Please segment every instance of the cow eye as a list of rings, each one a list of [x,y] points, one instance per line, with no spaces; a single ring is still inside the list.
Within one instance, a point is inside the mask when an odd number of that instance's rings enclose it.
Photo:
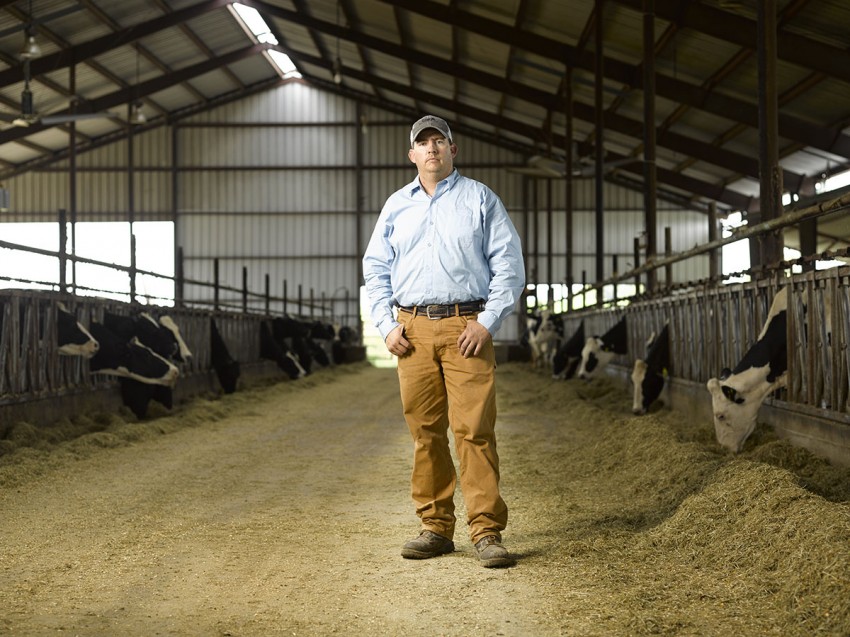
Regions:
[[[735,389],[729,386],[722,386],[722,391],[724,395],[728,400],[737,404],[741,404],[745,401],[743,398],[739,398]]]

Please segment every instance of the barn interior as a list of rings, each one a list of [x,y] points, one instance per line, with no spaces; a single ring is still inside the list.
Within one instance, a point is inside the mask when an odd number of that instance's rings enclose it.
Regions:
[[[386,197],[416,176],[407,154],[410,125],[425,113],[446,118],[456,139],[458,171],[491,187],[501,198],[522,239],[527,288],[517,310],[493,338],[507,391],[506,449],[520,455],[527,442],[545,469],[571,485],[560,490],[543,481],[533,463],[519,464],[530,508],[567,511],[546,519],[567,538],[549,565],[543,523],[526,521],[525,560],[561,586],[575,557],[582,577],[605,581],[605,593],[570,588],[567,595],[518,577],[518,597],[546,599],[536,619],[499,595],[511,582],[451,575],[452,586],[479,588],[497,617],[473,611],[458,626],[431,618],[440,635],[470,634],[482,626],[502,634],[748,634],[748,619],[757,634],[848,634],[847,563],[834,555],[847,530],[850,454],[850,19],[850,5],[838,0],[202,0],[0,0],[0,484],[30,489],[23,469],[42,445],[74,444],[84,462],[153,442],[157,430],[179,439],[206,422],[234,428],[265,400],[286,402],[309,424],[311,405],[333,403],[332,390],[363,397],[345,384],[362,375],[372,387],[394,381],[393,361],[364,311],[362,255]],[[0,575],[0,600],[13,604],[0,632],[40,633],[67,625],[89,634],[194,633],[273,634],[285,623],[297,634],[424,632],[416,599],[402,598],[397,618],[389,602],[393,587],[416,586],[414,576],[371,565],[384,581],[359,590],[383,602],[375,607],[337,601],[360,585],[352,572],[321,568],[322,586],[344,581],[335,602],[282,595],[300,608],[322,607],[334,622],[268,609],[274,594],[259,595],[268,616],[250,618],[249,591],[226,613],[226,583],[213,600],[187,610],[195,590],[174,588],[173,606],[151,597],[125,616],[120,596],[111,608],[94,608],[99,583],[89,575],[78,599],[65,599],[55,622],[45,610],[66,585],[48,551],[25,550],[26,533],[13,531],[21,556],[46,555],[28,578],[23,557]],[[64,318],[59,303],[85,328],[110,316],[173,316],[193,356],[174,362],[180,378],[164,395],[101,372],[48,338]],[[788,293],[787,385],[764,398],[756,432],[731,456],[715,434],[707,382],[742,359],[766,326],[773,300],[784,289]],[[578,332],[601,335],[626,318],[630,347],[591,382],[551,378],[552,361],[532,364],[528,317],[557,316],[561,344]],[[749,601],[707,582],[708,573],[733,580],[735,571],[715,570],[705,539],[677,515],[711,525],[713,505],[745,518],[761,488],[778,497],[795,525],[782,526],[768,504],[740,528],[723,517],[730,539],[721,547],[746,565]],[[641,420],[631,416],[632,370],[665,324],[672,334],[661,401]],[[653,546],[690,558],[703,573],[695,599],[651,584],[665,566],[638,576],[634,594],[612,591],[630,581],[614,571],[650,564]],[[608,510],[588,496],[581,476],[621,471],[617,464],[653,461],[675,446],[674,477],[624,473]],[[816,538],[777,549],[816,553],[812,566],[784,560],[750,538],[766,529]],[[312,370],[293,368],[280,347],[292,317],[310,338]],[[640,545],[642,558],[607,568],[584,558],[595,552],[623,555]],[[622,494],[633,484],[662,493],[644,511]],[[571,433],[549,429],[571,412],[588,418]],[[298,448],[299,440],[255,422],[262,435]],[[752,491],[752,501],[729,502],[717,486]],[[47,525],[7,493],[17,519]],[[516,422],[523,420],[552,446],[529,442]],[[365,398],[356,415],[366,422],[380,409]],[[583,503],[572,527],[565,492]],[[146,576],[161,573],[138,552],[133,558]],[[33,490],[50,469],[45,457],[36,464]],[[97,570],[99,562],[71,556],[63,561]],[[311,472],[312,489],[339,494]],[[308,590],[310,564],[300,562],[299,582]],[[226,528],[212,527],[204,542],[226,538]],[[256,485],[291,478],[256,474]],[[556,451],[576,468],[573,475],[556,462]],[[783,578],[755,586],[772,568]],[[344,467],[346,450],[324,460]],[[54,526],[45,537],[67,546]],[[660,430],[659,449],[643,446]],[[795,506],[819,497],[817,510]],[[609,423],[631,426],[623,438]],[[429,590],[427,603],[446,611]],[[282,591],[290,582],[268,575]],[[669,571],[686,577],[682,561]]]

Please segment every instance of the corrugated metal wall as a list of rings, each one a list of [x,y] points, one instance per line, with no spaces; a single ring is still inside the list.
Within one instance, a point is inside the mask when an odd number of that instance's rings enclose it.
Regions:
[[[220,283],[240,289],[246,267],[248,289],[262,293],[268,274],[272,296],[282,296],[284,280],[291,300],[300,284],[304,298],[325,299],[327,308],[350,324],[356,323],[360,284],[360,258],[386,196],[414,178],[416,169],[407,159],[409,123],[405,118],[294,82],[281,87],[133,137],[134,217],[137,221],[176,219],[175,244],[182,249],[186,279],[212,282],[214,259],[218,258]],[[566,277],[566,239],[563,180],[553,181],[549,203],[545,180],[529,181],[527,202],[524,198],[523,177],[507,168],[524,164],[524,158],[502,147],[466,137],[456,134],[459,150],[456,164],[463,175],[483,181],[502,197],[524,242],[530,273],[535,271],[538,283],[563,283]],[[77,217],[79,221],[128,220],[128,140],[123,140],[77,156]],[[70,209],[68,161],[13,178],[5,184],[12,194],[13,210],[3,216],[7,221],[55,221],[60,208]],[[621,273],[633,265],[634,238],[643,232],[642,194],[607,183],[604,189],[605,227],[605,276],[612,274],[614,253],[618,256]],[[595,281],[595,195],[592,179],[574,180],[574,280],[578,283],[584,270],[589,283]],[[659,251],[663,252],[663,226],[671,226],[674,252],[708,240],[707,217],[694,212],[672,209],[659,201]],[[707,259],[696,259],[674,266],[674,281],[702,279],[708,275]],[[213,289],[189,284],[184,291],[186,300],[212,301]],[[518,337],[519,321],[498,336],[506,341]]]

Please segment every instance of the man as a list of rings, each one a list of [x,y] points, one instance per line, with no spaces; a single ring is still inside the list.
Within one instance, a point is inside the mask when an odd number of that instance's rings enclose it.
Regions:
[[[371,316],[391,353],[398,357],[398,371],[404,415],[415,443],[411,492],[421,524],[421,535],[403,545],[402,556],[411,559],[425,559],[452,552],[455,521],[453,496],[457,479],[448,441],[448,427],[453,433],[460,466],[460,478],[470,536],[483,567],[511,566],[515,561],[501,543],[501,534],[507,523],[508,511],[499,491],[499,467],[494,430],[496,420],[494,335],[523,291],[525,277],[519,237],[499,197],[484,184],[461,176],[453,166],[458,150],[447,121],[429,114],[412,125],[408,157],[417,167],[418,177],[386,200],[363,259],[364,276],[371,307]]]

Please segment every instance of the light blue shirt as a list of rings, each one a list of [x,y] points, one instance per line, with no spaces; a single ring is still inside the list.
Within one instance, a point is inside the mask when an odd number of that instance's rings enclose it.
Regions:
[[[484,184],[462,176],[455,170],[439,183],[432,198],[423,190],[418,178],[390,196],[382,209],[363,259],[364,279],[371,307],[371,318],[384,339],[398,324],[393,313],[393,307],[464,302],[484,299],[487,304],[476,320],[493,335],[514,308],[526,282],[519,236],[500,198]]]

